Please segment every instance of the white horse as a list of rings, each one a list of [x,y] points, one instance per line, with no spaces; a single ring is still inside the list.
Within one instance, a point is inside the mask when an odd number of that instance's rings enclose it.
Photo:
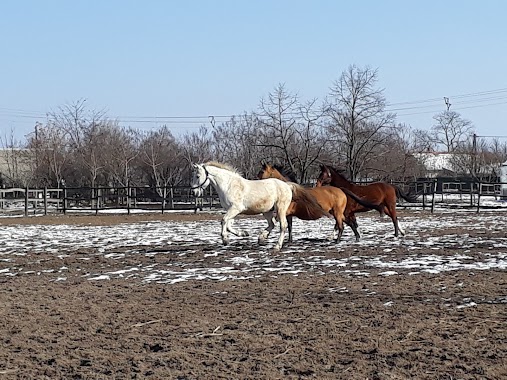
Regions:
[[[239,214],[246,214],[251,215],[262,214],[268,222],[268,226],[258,237],[259,244],[264,243],[275,225],[274,211],[280,224],[280,235],[277,243],[273,249],[280,250],[283,244],[287,228],[287,221],[286,217],[287,211],[292,201],[304,203],[313,213],[321,216],[326,214],[306,189],[297,184],[284,182],[274,178],[259,180],[248,180],[242,177],[236,170],[225,164],[214,162],[208,162],[204,164],[192,164],[192,170],[191,187],[196,197],[211,184],[217,191],[222,206],[226,211],[221,224],[222,228],[221,235],[223,244],[229,244],[228,231],[237,236],[248,236],[248,232],[238,230],[233,227],[233,219]]]

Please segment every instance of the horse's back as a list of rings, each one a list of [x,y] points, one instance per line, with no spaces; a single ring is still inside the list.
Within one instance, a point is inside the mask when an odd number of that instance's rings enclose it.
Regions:
[[[292,190],[290,185],[280,180],[273,178],[267,178],[269,179],[253,180],[246,180],[243,184],[245,192],[243,198],[243,202],[246,209],[244,213],[260,213],[267,212],[273,208],[278,209],[279,207],[288,208],[292,198]]]
[[[310,193],[315,197],[317,201],[324,209],[328,210],[337,206],[339,207],[343,205],[343,208],[347,201],[347,197],[345,193],[339,188],[331,186],[324,186],[322,187],[316,187],[310,189]]]
[[[377,201],[381,202],[385,200],[396,200],[396,192],[395,188],[391,185],[387,183],[383,182],[376,182],[365,185],[356,185],[352,188],[349,189],[357,195],[368,200],[373,201]]]

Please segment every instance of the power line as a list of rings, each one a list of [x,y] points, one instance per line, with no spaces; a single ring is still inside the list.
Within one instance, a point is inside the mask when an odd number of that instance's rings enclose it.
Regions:
[[[120,116],[111,118],[121,123],[133,123],[137,124],[141,123],[174,124],[207,124],[212,116],[215,121],[222,121],[237,117],[249,116],[249,114],[244,114],[220,115],[199,115],[195,116],[179,115],[145,116]],[[457,110],[485,107],[506,104],[507,102],[496,102],[485,104],[481,103],[507,99],[507,88],[501,88],[492,90],[461,94],[450,96],[446,98],[463,99],[463,100],[454,101],[454,104],[471,105],[453,108]],[[391,112],[402,111],[397,116],[405,116],[432,113],[438,112],[441,108],[441,103],[443,98],[431,98],[420,100],[392,103],[387,104],[387,111]],[[22,109],[0,107],[0,117],[6,117],[37,120],[47,118],[49,114],[37,111]],[[403,111],[420,110],[431,109],[427,111],[403,113]],[[399,106],[395,108],[390,108],[394,106]]]
[[[459,98],[476,96],[480,96],[487,95],[495,93],[500,93],[507,92],[507,88],[500,88],[502,89],[491,90],[478,92],[470,93],[455,95],[448,96],[448,98]],[[409,101],[393,103],[389,103],[388,106],[394,106],[408,104],[413,104],[433,102],[440,102],[442,101],[442,97],[438,97],[440,98],[433,98],[421,100]]]
[[[507,138],[507,135],[476,135],[477,138]]]

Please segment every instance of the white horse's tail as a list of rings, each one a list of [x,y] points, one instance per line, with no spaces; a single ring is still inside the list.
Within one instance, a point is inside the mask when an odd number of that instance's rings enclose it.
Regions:
[[[311,194],[309,190],[302,186],[291,182],[287,183],[291,186],[292,192],[292,201],[296,203],[299,210],[304,210],[305,215],[302,218],[306,219],[314,220],[324,216],[330,216],[330,214],[320,206],[315,197]]]

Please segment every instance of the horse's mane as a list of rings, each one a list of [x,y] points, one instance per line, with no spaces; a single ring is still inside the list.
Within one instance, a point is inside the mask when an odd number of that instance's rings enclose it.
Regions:
[[[349,182],[351,181],[349,180],[348,180],[344,174],[343,175],[344,170],[333,167],[329,165],[322,165],[325,167],[336,175],[340,177]]]
[[[214,161],[208,161],[210,162],[206,162],[204,165],[208,166],[212,166],[223,169],[229,171],[233,173],[241,176],[237,169],[228,164]]]
[[[286,178],[291,182],[298,183],[296,174],[289,168],[286,167],[278,164],[273,164],[272,167],[277,170],[280,174]]]

